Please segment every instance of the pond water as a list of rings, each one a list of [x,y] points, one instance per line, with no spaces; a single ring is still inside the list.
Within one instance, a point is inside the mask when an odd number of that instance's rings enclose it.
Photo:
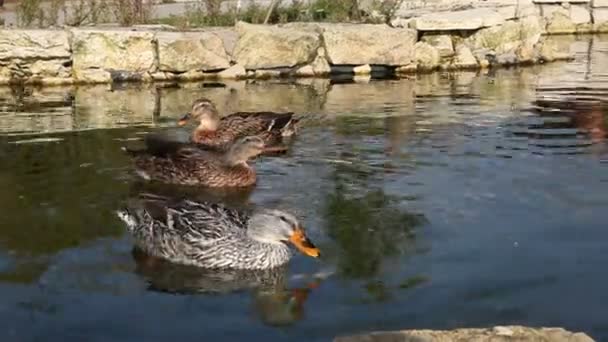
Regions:
[[[563,327],[587,333],[598,340],[608,340],[607,295],[608,231],[606,216],[608,201],[608,37],[563,38],[576,55],[575,61],[517,69],[421,75],[399,80],[312,80],[189,84],[183,85],[0,89],[0,306],[0,341],[206,341],[329,341],[335,336],[382,329],[474,327],[510,324]],[[324,256],[319,260],[296,254],[272,290],[212,281],[210,274],[152,260],[133,251],[132,241],[112,212],[143,190],[217,200],[238,207],[278,207],[295,212]],[[287,155],[255,160],[260,182],[250,193],[207,193],[199,190],[139,183],[120,147],[139,144],[145,133],[163,131],[182,139],[188,133],[172,126],[196,97],[211,97],[224,113],[239,110],[292,110],[302,117],[303,126]]]

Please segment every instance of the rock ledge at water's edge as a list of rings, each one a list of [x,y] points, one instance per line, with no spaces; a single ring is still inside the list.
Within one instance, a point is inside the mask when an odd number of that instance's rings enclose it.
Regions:
[[[584,333],[574,333],[561,328],[534,328],[518,326],[497,326],[493,328],[479,329],[459,329],[442,331],[438,330],[411,330],[378,332],[349,336],[339,337],[335,338],[333,342],[474,342],[507,342],[511,341],[526,342],[594,342],[594,340]]]
[[[118,27],[92,28],[69,28],[54,30],[34,30],[0,29],[0,84],[52,84],[175,81],[192,81],[206,79],[227,79],[293,77],[324,77],[330,74],[343,73],[360,76],[379,73],[397,75],[441,70],[479,69],[508,65],[543,63],[572,58],[570,51],[561,51],[551,39],[551,34],[598,32],[608,28],[608,15],[606,26],[600,22],[601,16],[595,16],[591,24],[582,8],[565,5],[540,14],[535,11],[511,11],[511,7],[430,13],[391,24],[355,24],[293,23],[281,25],[256,25],[240,22],[230,28],[210,28],[185,32],[176,32],[163,27],[122,28]],[[462,22],[464,18],[480,17],[481,12],[484,20]],[[597,15],[607,8],[594,8]]]

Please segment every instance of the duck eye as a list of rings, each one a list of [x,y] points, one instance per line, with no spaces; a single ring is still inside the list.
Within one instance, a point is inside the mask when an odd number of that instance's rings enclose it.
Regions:
[[[286,223],[289,223],[285,216],[281,215],[280,217],[279,215],[279,219]]]

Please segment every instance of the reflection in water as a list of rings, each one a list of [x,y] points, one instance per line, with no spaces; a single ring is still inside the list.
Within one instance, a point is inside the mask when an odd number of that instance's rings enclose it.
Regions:
[[[588,332],[598,340],[608,340],[602,297],[608,282],[605,274],[607,233],[603,211],[607,206],[608,37],[570,37],[576,61],[527,68],[418,75],[406,80],[381,80],[355,84],[316,79],[260,82],[190,83],[171,88],[143,85],[40,88],[0,88],[0,245],[0,321],[11,323],[11,329],[0,329],[0,341],[61,340],[193,340],[203,332],[208,339],[268,341],[324,341],[356,331],[429,327],[482,326],[516,323],[564,326]],[[287,271],[254,277],[207,273],[131,254],[132,241],[112,211],[140,192],[218,202],[243,210],[276,202],[283,209],[295,211],[325,252],[321,259],[293,258]],[[261,158],[255,161],[260,183],[248,192],[215,192],[138,181],[120,147],[154,131],[180,139],[189,134],[172,124],[201,95],[215,100],[222,113],[254,110],[293,111],[302,116],[303,126],[288,154],[277,158]],[[318,290],[313,276],[305,276],[300,285],[294,274],[316,274],[318,269],[335,269],[340,276],[326,280]],[[290,324],[302,318],[306,308],[306,321],[284,329],[270,329],[261,325]],[[249,320],[251,310],[259,319]]]
[[[304,314],[304,305],[311,291],[319,285],[319,280],[314,280],[302,287],[289,287],[287,267],[265,270],[253,271],[231,270],[207,270],[196,267],[174,264],[159,258],[148,255],[134,247],[133,257],[136,262],[136,273],[143,277],[149,284],[148,290],[166,292],[176,294],[226,294],[239,291],[249,291],[253,300],[253,309],[262,322],[269,325],[290,325],[301,319]]]
[[[379,190],[367,192],[362,196],[348,196],[345,192],[343,187],[338,186],[333,194],[330,194],[327,200],[326,214],[328,234],[338,245],[342,253],[338,260],[338,270],[347,277],[364,278],[376,276],[385,258],[399,255],[412,254],[415,250],[415,228],[426,221],[423,216],[402,211],[394,206],[395,199]]]

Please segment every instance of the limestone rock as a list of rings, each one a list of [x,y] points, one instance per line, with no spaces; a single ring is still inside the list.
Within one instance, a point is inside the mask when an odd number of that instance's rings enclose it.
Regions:
[[[551,16],[547,19],[546,32],[550,34],[576,33],[576,25],[572,21],[570,17],[570,11],[567,9],[562,7],[552,11]]]
[[[187,72],[175,75],[176,80],[187,81],[194,81],[201,80],[206,78],[210,78],[214,76],[213,74],[206,73],[202,71],[198,70],[189,70]]]
[[[331,72],[331,68],[326,58],[324,48],[320,47],[317,51],[317,55],[311,64],[313,71],[314,75],[321,76],[329,74]]]
[[[254,77],[258,79],[263,79],[278,78],[282,75],[280,70],[275,70],[261,69],[259,70],[255,70],[255,72]]]
[[[451,67],[458,69],[465,68],[469,68],[478,66],[476,59],[469,48],[465,45],[459,45],[456,49],[456,55],[452,64]]]
[[[239,38],[234,49],[233,56],[237,63],[248,69],[274,68],[281,67],[291,67],[306,64],[314,58],[317,49],[320,45],[319,34],[313,32],[292,28],[250,24],[239,22],[236,26]]]
[[[397,67],[395,70],[396,74],[408,74],[413,73],[417,71],[417,65],[414,63],[408,65]]]
[[[522,44],[531,48],[537,43],[541,35],[541,28],[538,19],[534,17],[530,17],[517,21],[508,21],[501,25],[480,30],[470,37],[466,39],[466,44],[470,46],[473,50],[484,49],[494,50],[497,54],[501,54],[518,49]]]
[[[496,58],[496,63],[500,65],[514,65],[518,63],[518,57],[515,52],[511,51],[498,55]]]
[[[573,24],[577,25],[582,24],[586,24],[591,23],[591,17],[590,13],[585,7],[578,5],[572,5],[570,8],[570,18]]]
[[[310,65],[304,65],[306,66],[301,67],[295,71],[295,75],[297,76],[306,77],[310,77],[315,76],[315,74],[312,66]]]
[[[420,31],[441,31],[464,30],[476,30],[485,27],[489,27],[498,25],[504,22],[504,17],[492,9],[486,8],[478,8],[474,9],[457,11],[449,11],[425,14],[410,21],[410,27]]]
[[[370,64],[367,64],[363,65],[357,66],[353,68],[353,71],[355,75],[366,75],[371,74],[371,70],[372,71]]]
[[[185,72],[191,70],[201,70],[205,71],[210,70],[225,69],[230,66],[229,57],[226,53],[222,39],[213,33],[201,32],[158,32],[156,36],[158,40],[159,70],[163,71],[178,72]]]
[[[593,11],[594,31],[599,32],[608,32],[608,8],[595,8]]]
[[[559,328],[531,328],[519,326],[508,326],[485,329],[474,328],[449,330],[444,331],[438,330],[411,330],[397,331],[375,332],[352,336],[336,337],[333,342],[368,342],[409,341],[440,342],[463,341],[488,342],[495,341],[509,341],[532,342],[542,341],[551,342],[595,342],[589,336],[583,333],[575,333]]]
[[[450,57],[454,55],[454,49],[451,36],[447,35],[424,35],[421,40],[436,48],[438,50],[440,57]]]
[[[0,29],[0,60],[5,60],[18,58],[23,59],[70,59],[71,55],[67,31],[37,30],[6,30]]]
[[[144,73],[153,72],[157,70],[154,36],[152,32],[142,32],[118,30],[111,31],[75,29],[72,32],[73,68],[74,78],[80,82],[98,82],[103,79],[107,81],[107,74],[113,71],[123,71],[132,75],[140,75]]]
[[[242,65],[236,64],[227,69],[222,71],[218,73],[218,77],[225,79],[237,79],[244,78],[248,75],[246,70]]]
[[[608,7],[608,0],[593,0],[592,3],[592,7],[597,8],[604,7]]]
[[[414,45],[418,36],[414,30],[402,28],[392,28],[386,25],[362,24],[358,25],[346,24],[337,24],[324,27],[323,35],[328,61],[332,64],[347,64],[351,65],[376,64],[396,66],[409,64],[414,59]]]
[[[60,59],[50,60],[44,60],[36,60],[28,67],[33,75],[37,75],[43,77],[48,77],[71,78],[71,68],[66,66],[69,62],[69,60]]]
[[[520,63],[526,63],[535,62],[537,58],[535,51],[533,48],[528,46],[522,45],[515,52],[516,56]]]
[[[434,47],[427,43],[422,41],[415,43],[415,59],[419,69],[424,70],[430,70],[434,69],[438,67],[441,59],[439,51]]]
[[[567,60],[573,58],[573,56],[568,49],[567,51],[562,49],[560,49],[560,45],[554,40],[549,37],[542,41],[539,47],[539,56],[541,60],[546,62],[550,62],[558,60]]]

